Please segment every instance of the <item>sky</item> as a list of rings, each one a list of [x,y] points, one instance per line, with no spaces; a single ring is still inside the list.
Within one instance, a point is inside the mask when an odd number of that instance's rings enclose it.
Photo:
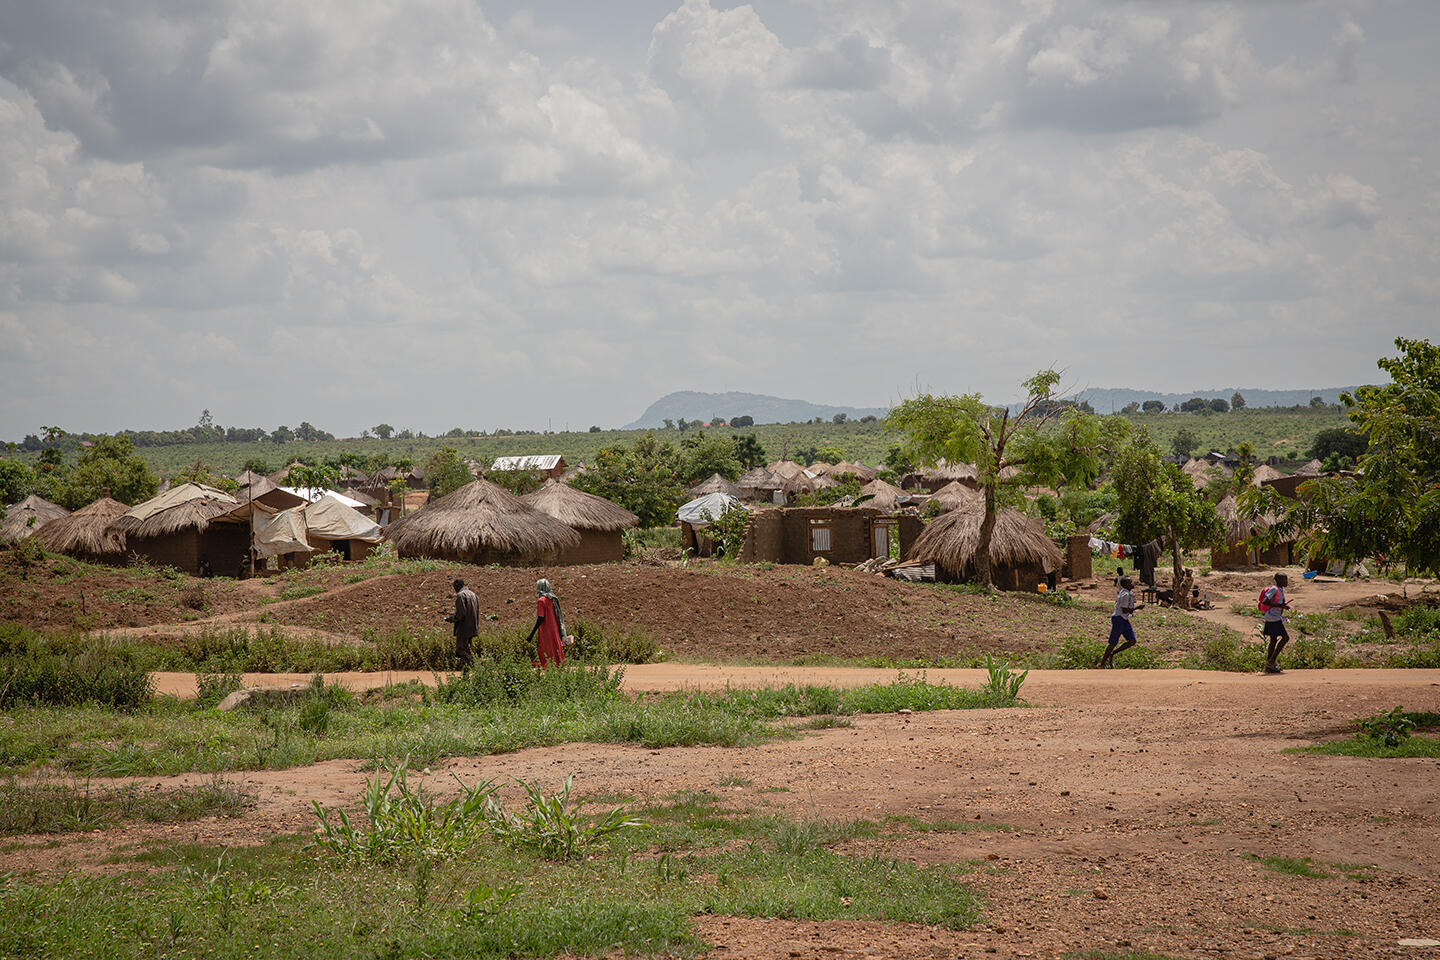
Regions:
[[[56,425],[76,432],[186,427],[206,408],[220,424],[271,427],[305,421],[344,436],[381,422],[419,430],[620,426],[671,390],[740,391],[878,407],[924,390],[1008,400],[1037,368],[1063,368],[1067,385],[1182,391],[1214,386],[1296,388],[1372,382],[1395,337],[1440,333],[1439,5],[1432,0],[940,0],[597,2],[593,0],[0,0],[0,440]]]

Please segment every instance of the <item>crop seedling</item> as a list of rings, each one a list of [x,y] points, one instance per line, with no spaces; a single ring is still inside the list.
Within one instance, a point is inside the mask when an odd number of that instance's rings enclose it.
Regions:
[[[1402,741],[1408,739],[1416,724],[1414,720],[1404,714],[1401,706],[1398,705],[1388,711],[1377,714],[1359,721],[1360,728],[1372,738],[1382,741],[1386,747],[1397,747]]]
[[[570,802],[573,776],[567,776],[561,791],[547,796],[536,786],[517,780],[527,795],[528,806],[523,812],[514,814],[505,812],[499,801],[492,797],[487,805],[490,826],[501,837],[519,845],[532,848],[542,857],[555,860],[568,860],[579,856],[584,848],[613,834],[643,826],[644,822],[629,815],[623,807],[613,810],[593,823],[587,823],[580,811],[588,801],[584,799]]]
[[[985,662],[988,679],[982,690],[986,697],[993,700],[998,705],[1012,705],[1017,701],[1019,692],[1028,674],[1028,669],[1017,673],[1010,669],[1008,662],[1003,661],[996,662],[987,654]]]

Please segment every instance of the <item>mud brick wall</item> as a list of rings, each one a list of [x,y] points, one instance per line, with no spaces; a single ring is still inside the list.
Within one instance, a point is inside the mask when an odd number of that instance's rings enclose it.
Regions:
[[[1064,575],[1073,580],[1090,579],[1093,575],[1092,555],[1089,545],[1089,535],[1077,535],[1069,537],[1065,547],[1065,558]]]
[[[577,546],[563,550],[559,563],[566,565],[600,563],[621,561],[624,557],[624,552],[621,534],[618,530],[610,532],[595,530],[579,529],[580,542]]]
[[[818,556],[823,556],[832,563],[860,563],[870,558],[870,519],[880,515],[877,510],[862,508],[823,508],[788,508],[783,511],[783,562],[809,564]],[[811,549],[811,519],[829,520],[831,524],[831,550],[817,552]]]
[[[750,551],[748,555],[742,548],[742,558],[747,562],[784,562],[785,553],[784,544],[784,523],[782,511],[778,509],[767,509],[754,512],[747,528],[746,546]]]
[[[172,566],[198,576],[200,556],[206,556],[214,574],[234,577],[247,554],[249,539],[249,526],[234,524],[212,524],[203,534],[192,530],[159,537],[141,539],[127,538],[127,551],[139,554],[156,566]]]

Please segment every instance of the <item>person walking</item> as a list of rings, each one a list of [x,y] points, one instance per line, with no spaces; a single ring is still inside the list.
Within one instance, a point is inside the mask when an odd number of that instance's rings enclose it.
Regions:
[[[1283,672],[1278,665],[1278,656],[1290,639],[1285,622],[1285,612],[1289,607],[1284,589],[1288,584],[1288,576],[1284,573],[1277,573],[1274,577],[1274,585],[1265,589],[1261,595],[1260,605],[1263,615],[1263,634],[1268,640],[1267,660],[1263,672],[1267,674],[1279,674]]]
[[[467,670],[473,663],[473,654],[470,641],[478,635],[479,606],[478,598],[474,592],[466,587],[462,579],[457,578],[452,582],[455,593],[455,608],[454,613],[446,617],[445,621],[453,624],[453,631],[455,642],[455,657],[461,670]]]
[[[1112,668],[1115,655],[1136,645],[1137,641],[1130,618],[1136,608],[1136,604],[1133,597],[1133,580],[1128,576],[1120,576],[1115,607],[1111,619],[1111,628],[1106,649],[1096,668]],[[1123,637],[1126,642],[1116,646]]]
[[[526,639],[527,644],[538,635],[537,644],[537,664],[543,668],[552,664],[559,665],[563,663],[565,630],[561,605],[548,580],[543,578],[537,581],[537,612],[535,624]]]

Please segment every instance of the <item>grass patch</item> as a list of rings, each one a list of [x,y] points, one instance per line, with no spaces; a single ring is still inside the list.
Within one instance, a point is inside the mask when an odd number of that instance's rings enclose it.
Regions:
[[[52,882],[0,877],[0,955],[141,957],[304,958],[447,956],[495,958],[614,954],[693,957],[705,951],[689,919],[702,914],[921,923],[959,930],[980,919],[977,896],[946,866],[921,867],[877,852],[862,856],[837,853],[830,845],[877,834],[870,822],[795,822],[721,809],[712,794],[678,794],[674,803],[636,813],[648,824],[595,835],[584,857],[551,857],[534,845],[513,842],[500,831],[482,831],[466,846],[464,856],[436,856],[425,843],[410,844],[397,856],[368,860],[318,846],[305,847],[305,837],[279,837],[262,846],[231,851],[200,845],[171,845],[133,858],[152,867],[142,886],[105,878],[66,877]],[[581,827],[592,828],[613,814],[583,816],[566,802]],[[443,804],[431,803],[431,827],[444,818]],[[404,792],[424,804],[423,791],[408,786]],[[417,822],[397,809],[395,824]]]
[[[544,671],[510,663],[482,665],[465,677],[450,680],[434,692],[404,693],[398,698],[359,698],[326,685],[286,707],[218,713],[197,703],[161,697],[144,708],[124,713],[88,706],[12,710],[0,726],[0,770],[20,771],[49,765],[80,775],[117,776],[287,768],[343,758],[409,757],[414,765],[427,765],[449,756],[477,756],[572,742],[635,743],[654,748],[702,745],[738,746],[798,736],[776,720],[906,708],[917,710],[1003,706],[992,694],[902,677],[892,684],[847,691],[817,687],[632,696],[619,691],[620,669],[572,664]],[[216,698],[230,685],[219,674],[212,681]]]
[[[281,590],[279,600],[284,601],[298,600],[326,592],[326,587],[319,584],[299,584],[288,586]]]
[[[997,823],[985,823],[978,821],[960,821],[944,819],[931,821],[909,814],[888,815],[885,820],[886,824],[904,827],[908,832],[993,832],[998,831],[1009,832],[1015,830],[1013,826]]]
[[[135,709],[151,701],[154,687],[143,663],[131,651],[115,647],[102,641],[81,637],[47,637],[14,624],[0,624],[0,710],[22,705],[64,706],[87,703],[103,704],[118,709]]]
[[[130,822],[185,822],[211,816],[235,816],[255,803],[254,793],[241,785],[216,777],[206,784],[163,790],[143,789],[135,784],[118,787],[95,786],[89,783],[21,783],[12,778],[0,782],[0,836],[19,834],[58,833],[103,829]]]
[[[1289,749],[1285,752],[1299,752],[1326,755],[1394,759],[1392,758],[1440,758],[1440,737],[1424,736],[1412,736],[1392,746],[1367,735],[1359,735],[1351,738]]]
[[[1305,857],[1261,856],[1253,853],[1241,854],[1246,859],[1260,863],[1266,868],[1274,872],[1314,879],[1332,878],[1334,874],[1327,872],[1309,858]]]

